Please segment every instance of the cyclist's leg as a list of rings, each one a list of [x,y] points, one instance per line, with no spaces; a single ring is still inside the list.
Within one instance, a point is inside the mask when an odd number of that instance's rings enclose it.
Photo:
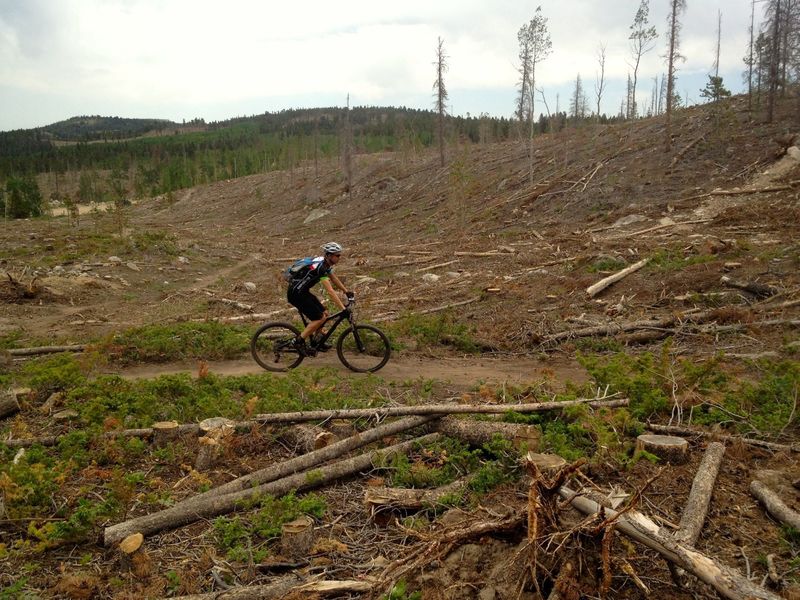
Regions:
[[[328,315],[324,307],[317,297],[308,291],[297,293],[290,293],[287,297],[290,303],[297,308],[308,318],[309,322],[301,334],[302,340],[308,340],[311,336],[324,322]]]

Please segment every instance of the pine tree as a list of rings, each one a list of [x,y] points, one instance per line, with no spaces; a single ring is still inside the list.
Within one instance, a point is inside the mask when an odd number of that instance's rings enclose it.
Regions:
[[[444,51],[443,39],[439,36],[436,53],[436,66],[437,76],[434,82],[433,87],[435,94],[435,108],[437,112],[437,124],[440,160],[440,166],[444,167],[445,163],[445,154],[444,147],[445,143],[444,134],[444,122],[446,111],[446,103],[448,96],[444,81],[444,74],[448,68],[446,61],[447,57]]]

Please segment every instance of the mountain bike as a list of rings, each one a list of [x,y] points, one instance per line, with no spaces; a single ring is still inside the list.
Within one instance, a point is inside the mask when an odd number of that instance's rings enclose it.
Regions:
[[[346,321],[350,325],[339,335],[335,345],[338,357],[345,366],[353,371],[362,373],[379,371],[390,359],[390,343],[386,335],[376,327],[369,325],[357,324],[355,313],[355,298],[348,300],[344,310],[328,317],[307,343],[306,352],[313,356],[330,348],[326,343],[333,335],[339,325]],[[255,361],[263,368],[270,371],[281,372],[297,367],[307,357],[296,346],[299,341],[301,331],[292,324],[284,322],[270,322],[261,326],[252,337],[250,345],[252,355]],[[308,322],[303,313],[299,311],[304,327]]]

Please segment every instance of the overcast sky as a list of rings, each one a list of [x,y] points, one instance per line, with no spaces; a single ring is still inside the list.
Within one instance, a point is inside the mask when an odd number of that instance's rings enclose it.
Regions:
[[[78,115],[94,115],[187,120],[198,117],[211,121],[290,108],[343,105],[349,92],[352,105],[386,105],[431,108],[436,40],[441,35],[450,64],[445,80],[452,114],[512,116],[517,79],[518,31],[540,4],[552,37],[553,53],[541,65],[536,87],[542,87],[552,112],[558,93],[562,110],[566,108],[578,72],[593,99],[599,43],[607,44],[606,75],[610,84],[601,110],[610,114],[619,110],[630,62],[628,34],[640,0],[437,0],[343,0],[337,1],[211,0],[0,0],[0,130],[38,127]],[[722,45],[720,73],[731,90],[742,91],[741,75],[749,38],[750,0],[687,0],[680,50],[687,60],[679,66],[677,92],[697,102],[714,60],[718,10],[722,11]],[[660,33],[656,48],[644,58],[639,72],[638,105],[647,106],[656,75],[664,72],[666,16],[670,0],[650,0],[650,20]],[[544,104],[537,98],[537,112],[544,112]]]

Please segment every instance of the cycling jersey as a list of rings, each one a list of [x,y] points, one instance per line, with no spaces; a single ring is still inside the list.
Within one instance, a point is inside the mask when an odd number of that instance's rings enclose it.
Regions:
[[[333,273],[333,265],[328,265],[325,261],[324,256],[319,256],[314,258],[308,268],[306,274],[295,282],[290,283],[289,288],[289,292],[297,293],[306,292],[320,281],[328,278],[329,274]]]

